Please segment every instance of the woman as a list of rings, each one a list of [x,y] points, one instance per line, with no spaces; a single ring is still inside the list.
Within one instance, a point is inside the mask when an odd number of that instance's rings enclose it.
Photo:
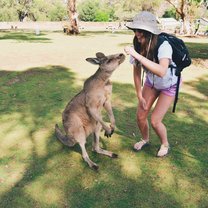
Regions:
[[[130,47],[125,47],[125,52],[130,55],[130,61],[133,65],[135,87],[139,103],[137,111],[137,118],[138,126],[142,135],[142,139],[134,145],[134,149],[138,151],[142,149],[145,145],[149,144],[149,126],[147,118],[153,103],[157,100],[157,101],[151,115],[151,124],[154,130],[160,139],[161,145],[157,153],[158,157],[166,156],[169,152],[169,145],[166,128],[162,121],[170,106],[174,100],[176,89],[177,78],[175,75],[175,69],[170,69],[169,66],[174,64],[172,60],[172,55],[173,51],[171,45],[165,40],[157,49],[157,42],[159,37],[160,31],[157,26],[157,21],[155,16],[149,12],[144,11],[136,15],[131,23],[127,25],[128,29],[133,30],[135,35],[133,40],[134,48]],[[142,89],[142,70],[142,66],[146,72],[146,80]]]

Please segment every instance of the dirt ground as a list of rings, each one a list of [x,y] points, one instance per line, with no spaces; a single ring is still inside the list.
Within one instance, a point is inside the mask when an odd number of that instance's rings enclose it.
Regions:
[[[6,39],[0,42],[1,46],[0,55],[1,59],[0,64],[0,70],[21,71],[34,67],[53,65],[60,65],[69,68],[77,74],[77,79],[81,82],[95,72],[97,66],[90,64],[84,60],[89,57],[94,57],[96,52],[102,52],[107,55],[115,53],[123,53],[125,45],[131,45],[133,36],[127,34],[107,33],[104,34],[100,33],[96,34],[94,33],[78,36],[68,36],[60,32],[48,33],[43,37],[48,39],[46,42],[21,41]],[[185,82],[195,80],[208,75],[208,59],[203,61],[199,60],[193,60],[193,64],[183,72],[183,79]],[[133,84],[132,67],[129,62],[129,57],[127,56],[125,61],[112,76],[112,80],[117,82]],[[202,41],[199,39],[186,39],[186,41],[193,42]],[[184,85],[183,90],[190,90],[190,87]],[[208,43],[208,39],[202,40]]]

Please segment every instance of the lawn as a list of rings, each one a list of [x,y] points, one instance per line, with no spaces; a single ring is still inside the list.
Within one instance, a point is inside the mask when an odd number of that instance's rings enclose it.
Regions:
[[[171,108],[165,118],[171,147],[171,152],[169,156],[161,159],[155,157],[159,144],[159,140],[153,131],[151,131],[151,145],[141,152],[135,153],[132,149],[133,145],[140,137],[135,118],[137,103],[132,77],[132,71],[127,59],[112,76],[113,84],[113,108],[116,120],[116,131],[110,139],[101,136],[101,146],[118,154],[118,159],[113,159],[91,152],[91,146],[92,137],[88,138],[87,150],[91,159],[99,165],[99,171],[95,172],[89,168],[82,158],[80,149],[78,145],[72,148],[65,147],[54,137],[54,126],[57,122],[61,127],[61,114],[66,104],[81,88],[84,80],[96,70],[96,66],[91,65],[84,60],[88,57],[93,57],[96,52],[101,51],[107,54],[123,52],[123,46],[131,44],[132,34],[128,33],[98,33],[86,32],[77,37],[72,37],[59,33],[43,33],[39,36],[35,36],[32,32],[0,32],[0,55],[1,59],[0,70],[0,208],[25,208],[29,207],[46,208],[137,208],[183,207],[204,208],[208,207],[208,148],[207,142],[208,136],[208,113],[208,71],[207,67],[208,53],[208,38],[189,38],[185,39],[194,63],[184,71],[183,83],[175,114],[171,113]]]

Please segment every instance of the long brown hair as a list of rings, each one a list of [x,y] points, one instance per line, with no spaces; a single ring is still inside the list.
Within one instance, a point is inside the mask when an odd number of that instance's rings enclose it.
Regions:
[[[144,39],[145,37],[144,42],[140,43],[140,41],[139,43],[137,38],[135,35],[133,41],[134,49],[143,56],[149,59],[150,60],[155,61],[155,59],[154,57],[156,45],[157,45],[158,35],[153,34],[147,31],[143,31]],[[150,46],[149,51],[148,53],[148,49],[150,41],[151,41],[151,45]],[[139,61],[135,62],[138,63],[138,62]]]

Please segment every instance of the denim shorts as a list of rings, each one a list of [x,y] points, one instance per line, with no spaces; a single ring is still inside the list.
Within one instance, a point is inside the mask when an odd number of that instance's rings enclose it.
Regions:
[[[156,89],[158,91],[168,96],[174,97],[176,93],[177,84],[176,86],[176,84],[169,87],[170,88],[162,89]],[[150,82],[148,78],[146,78],[145,83],[144,82],[145,86],[147,86],[151,88],[153,87],[155,89],[152,84]]]

